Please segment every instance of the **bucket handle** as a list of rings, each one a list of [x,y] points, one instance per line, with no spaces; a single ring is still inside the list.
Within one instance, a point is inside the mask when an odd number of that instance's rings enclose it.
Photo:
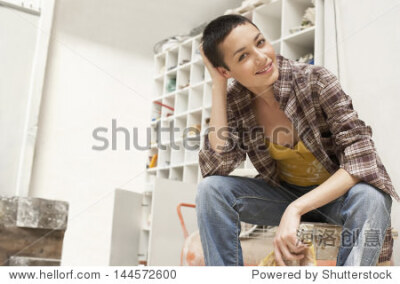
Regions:
[[[194,204],[184,203],[180,203],[179,205],[178,203],[177,210],[178,216],[180,221],[184,236],[185,240],[189,235],[185,225],[183,217],[181,210],[181,207],[187,207],[196,208],[196,205]]]

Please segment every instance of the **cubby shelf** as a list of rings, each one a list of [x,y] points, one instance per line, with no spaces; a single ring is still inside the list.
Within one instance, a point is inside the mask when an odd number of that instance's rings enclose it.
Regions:
[[[146,182],[153,183],[155,178],[163,178],[192,183],[197,183],[202,179],[198,161],[198,152],[204,143],[204,136],[208,127],[207,122],[211,115],[212,95],[212,82],[207,70],[204,65],[198,48],[201,40],[201,34],[191,38],[164,52],[154,56],[155,67],[154,84],[154,96],[152,100],[152,121],[150,125],[154,132],[158,126],[165,127],[172,126],[178,129],[175,133],[174,142],[182,148],[172,150],[170,134],[161,134],[161,141],[152,141],[153,147],[149,150],[149,157],[157,152],[158,157],[157,166],[146,170]],[[323,65],[321,60],[323,51],[323,0],[315,0],[316,25],[302,29],[301,26],[302,18],[307,8],[313,7],[312,0],[274,0],[241,14],[251,19],[264,35],[274,48],[276,54],[281,54],[287,58],[295,60],[311,52],[314,57],[314,64]],[[257,173],[249,159],[247,158],[232,174],[248,176]],[[182,147],[186,138],[191,136],[201,137],[195,141],[188,142],[192,149],[186,149]],[[167,148],[166,150],[156,149],[154,145],[158,146],[158,142]],[[193,133],[188,132],[185,137],[184,128],[193,128]],[[161,106],[154,103],[161,102]],[[147,226],[144,230],[151,230]]]
[[[153,102],[161,101],[163,105],[160,112],[161,126],[165,127],[174,122],[174,127],[180,128],[176,133],[175,141],[182,141],[183,128],[196,127],[203,136],[205,132],[206,124],[205,119],[210,117],[212,98],[212,82],[200,56],[198,49],[201,38],[200,34],[163,53],[155,55],[155,61],[156,75],[154,80],[157,90]],[[293,33],[289,32],[292,27],[300,26],[302,17],[306,9],[312,6],[311,0],[275,0],[257,7],[252,12],[246,12],[246,16],[251,17],[275,49],[276,53],[291,59],[296,59],[308,53],[316,53],[315,45],[316,25]],[[167,134],[161,136],[161,145],[168,145],[171,141]],[[192,175],[197,179],[186,178],[186,181],[195,183],[200,180],[201,176]],[[175,91],[167,87],[172,85],[171,80],[175,80]],[[163,160],[164,152],[160,152],[158,159]],[[160,95],[159,89],[161,84],[163,80],[163,87]],[[156,127],[156,123],[152,122],[150,127]],[[186,157],[194,158],[189,154],[182,157]],[[173,107],[173,111],[166,107]],[[153,108],[159,109],[159,105]]]

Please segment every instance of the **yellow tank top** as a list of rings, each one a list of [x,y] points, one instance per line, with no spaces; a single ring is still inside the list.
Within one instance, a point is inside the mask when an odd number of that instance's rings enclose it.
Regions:
[[[301,140],[300,140],[293,149],[266,141],[271,157],[277,162],[277,166],[280,179],[289,183],[301,186],[319,185],[329,178],[331,175],[306,147]]]

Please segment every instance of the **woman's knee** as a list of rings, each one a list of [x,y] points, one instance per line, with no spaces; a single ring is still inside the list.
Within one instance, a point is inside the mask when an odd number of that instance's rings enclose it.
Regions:
[[[223,188],[227,185],[226,181],[227,177],[223,176],[207,176],[199,182],[197,189],[196,200],[196,206],[200,206],[202,202],[209,202],[216,199],[215,198],[216,196],[221,194],[224,190]]]
[[[392,200],[390,195],[375,187],[367,183],[363,182],[359,182],[350,189],[348,193],[348,197],[353,201],[356,202],[362,206],[367,205],[371,205],[370,209],[375,208],[382,206],[389,210],[391,209]]]

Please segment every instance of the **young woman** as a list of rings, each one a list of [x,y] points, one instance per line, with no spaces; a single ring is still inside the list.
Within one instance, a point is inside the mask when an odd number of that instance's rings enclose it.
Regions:
[[[393,246],[390,227],[391,196],[400,200],[374,147],[371,128],[359,119],[349,96],[345,94],[335,76],[323,67],[299,63],[275,54],[273,48],[254,24],[246,18],[238,15],[225,15],[212,21],[204,30],[201,50],[204,62],[212,78],[212,106],[209,132],[205,139],[205,145],[199,154],[200,167],[204,178],[199,185],[196,200],[197,217],[206,265],[244,265],[239,237],[241,221],[254,224],[278,226],[274,244],[275,259],[279,265],[285,265],[283,260],[301,259],[305,246],[298,241],[296,235],[300,221],[327,222],[343,226],[342,241],[337,260],[337,265],[374,265],[378,262],[390,260]],[[256,178],[228,176],[245,158],[247,154],[259,174]],[[228,78],[234,78],[233,83],[227,88]]]

